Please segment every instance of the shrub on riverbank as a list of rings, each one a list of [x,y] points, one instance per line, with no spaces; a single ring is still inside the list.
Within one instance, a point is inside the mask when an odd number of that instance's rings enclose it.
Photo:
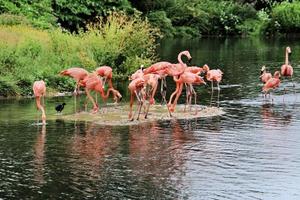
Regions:
[[[291,3],[285,1],[279,4],[275,4],[275,5],[272,10],[271,15],[271,20],[268,28],[270,32],[289,33],[299,33],[300,31],[300,1],[295,1]]]
[[[74,66],[80,66],[85,68],[90,71],[101,65],[108,65],[113,67],[115,74],[126,76],[142,64],[146,65],[154,61],[155,36],[158,34],[157,30],[152,28],[147,21],[143,21],[137,17],[129,17],[122,14],[114,13],[104,20],[100,18],[97,23],[89,26],[87,31],[75,35],[58,29],[45,31],[24,25],[16,25],[12,26],[0,25],[0,95],[5,95],[20,94],[25,95],[30,94],[32,82],[35,80],[44,79],[48,87],[62,91],[71,90],[75,83],[69,78],[57,76],[60,70]]]

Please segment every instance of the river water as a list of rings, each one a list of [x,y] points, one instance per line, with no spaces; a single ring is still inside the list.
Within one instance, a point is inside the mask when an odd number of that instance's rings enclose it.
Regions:
[[[219,39],[214,38],[184,41],[180,40],[162,41],[158,49],[161,59],[175,62],[179,51],[189,49],[193,59],[193,64],[201,66],[206,63],[212,68],[220,68],[224,73],[224,78],[221,84],[220,105],[227,114],[205,119],[183,120],[174,120],[167,122],[155,122],[134,126],[100,126],[93,123],[74,121],[49,120],[46,126],[33,126],[40,114],[35,111],[34,99],[0,100],[0,199],[239,199],[300,199],[300,114],[299,110],[300,100],[300,44],[298,38],[262,40],[242,38]],[[294,88],[289,80],[284,80],[280,88],[268,99],[262,98],[261,85],[258,78],[261,66],[265,65],[273,72],[280,67],[284,60],[284,50],[286,45],[291,45],[292,53],[290,60],[295,72],[294,80],[296,87]],[[48,117],[55,114],[54,107],[57,103],[65,101],[67,105],[64,114],[72,113],[74,108],[72,97],[46,98],[46,106]],[[210,105],[210,84],[203,86],[195,87],[199,95],[198,104]],[[119,84],[119,88],[126,97],[126,85]],[[211,104],[217,104],[214,96]],[[286,87],[287,94],[283,95]],[[175,87],[170,86],[170,91]]]

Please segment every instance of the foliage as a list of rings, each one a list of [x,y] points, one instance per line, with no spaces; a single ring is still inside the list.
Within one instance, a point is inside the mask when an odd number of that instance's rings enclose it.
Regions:
[[[170,37],[174,36],[175,30],[175,28],[173,27],[171,19],[168,18],[166,12],[164,11],[153,11],[155,12],[151,12],[147,15],[149,22],[151,22],[154,26],[159,28],[164,35],[164,36],[169,37]]]
[[[100,0],[102,1],[96,0],[84,0],[86,1],[71,0],[67,1],[63,0],[54,0],[52,5],[58,19],[58,23],[63,27],[69,30],[73,31],[77,31],[83,28],[90,22],[94,21],[97,16],[107,16],[113,11],[120,11],[122,10],[132,14],[134,11],[130,4],[127,0]]]
[[[113,67],[114,71],[126,76],[142,64],[148,64],[154,61],[154,43],[155,37],[158,33],[156,29],[151,28],[149,22],[133,17],[128,17],[123,14],[114,13],[106,19],[101,19],[95,24],[89,26],[88,31],[77,34],[66,33],[58,29],[47,31],[39,30],[30,26],[20,25],[10,26],[0,25],[0,80],[1,84],[0,91],[0,95],[11,95],[15,93],[26,95],[31,93],[31,85],[34,80],[44,79],[48,87],[62,91],[71,90],[74,84],[72,79],[58,76],[58,73],[62,70],[74,66],[80,66],[85,68],[90,71],[101,65],[108,65]]]
[[[294,1],[292,4],[286,1],[279,4],[275,4],[274,8],[272,10],[271,16],[272,20],[270,22],[270,31],[273,32],[278,31],[276,32],[284,33],[299,32],[300,30],[300,1]]]
[[[0,14],[5,13],[9,13],[13,15],[17,15],[26,16],[26,17],[30,22],[33,26],[46,29],[46,28],[50,28],[56,24],[56,19],[53,13],[53,10],[51,6],[51,0],[41,0],[37,1],[25,0],[12,1],[8,0],[3,0],[1,1],[0,2]],[[16,21],[20,21],[19,19],[15,18]]]

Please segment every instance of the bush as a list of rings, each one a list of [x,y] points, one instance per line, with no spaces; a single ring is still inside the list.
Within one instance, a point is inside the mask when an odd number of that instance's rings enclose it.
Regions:
[[[172,37],[174,36],[175,28],[173,27],[171,19],[168,18],[166,12],[164,11],[153,11],[155,12],[151,12],[147,15],[149,22],[150,22],[156,27],[158,27],[164,36],[168,37]]]
[[[292,4],[286,1],[279,4],[275,4],[275,5],[272,10],[271,16],[272,20],[270,22],[270,26],[269,28],[271,32],[289,33],[294,32],[299,32],[300,30],[300,2],[295,0]]]
[[[51,30],[47,31],[39,30],[29,26],[20,25],[10,26],[0,25],[0,73],[1,77],[5,77],[5,81],[1,79],[0,95],[15,94],[27,95],[31,93],[31,86],[33,81],[43,79],[46,83],[48,87],[62,91],[69,91],[73,89],[74,85],[74,81],[70,78],[58,76],[58,73],[63,69],[75,66],[80,66],[90,71],[94,69],[99,65],[109,65],[114,69],[114,73],[121,75],[126,76],[142,64],[150,64],[155,58],[154,49],[155,51],[155,36],[158,36],[158,31],[150,26],[148,22],[136,17],[129,17],[123,14],[118,13],[114,13],[105,20],[101,18],[97,23],[89,26],[87,32],[75,35],[70,33],[66,33],[60,30]]]

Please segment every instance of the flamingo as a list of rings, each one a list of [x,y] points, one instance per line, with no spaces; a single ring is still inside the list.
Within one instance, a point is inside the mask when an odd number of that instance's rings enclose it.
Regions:
[[[265,83],[270,79],[272,78],[272,74],[266,71],[266,67],[264,66],[262,66],[261,71],[261,73],[260,78],[263,83]]]
[[[174,77],[174,80],[179,87],[177,94],[173,103],[174,104],[169,105],[170,107],[170,111],[173,112],[174,112],[178,99],[181,93],[183,88],[183,84],[187,84],[191,93],[194,95],[195,99],[195,104],[196,106],[197,96],[197,95],[192,85],[195,84],[199,85],[202,84],[206,84],[202,77],[199,76],[199,75],[189,72],[184,72],[183,74],[179,76],[179,78]],[[190,103],[191,99],[187,101]],[[196,115],[197,113],[197,107],[196,109]]]
[[[171,106],[173,98],[176,95],[177,100],[183,90],[181,88],[181,92],[179,88],[180,88],[179,82],[178,84],[175,80],[176,76],[178,76],[184,73],[184,72],[187,67],[187,66],[182,60],[181,58],[184,54],[188,59],[189,62],[192,58],[189,52],[190,51],[183,51],[179,53],[177,57],[179,63],[175,64],[173,64],[169,67],[166,69],[166,73],[171,76],[173,76],[173,78],[176,83],[176,87],[175,91],[171,94],[168,105],[168,107],[175,107],[173,106],[175,105]]]
[[[76,82],[75,88],[73,94],[74,92],[75,97],[74,99],[75,111],[76,113],[77,98],[77,94],[78,96],[80,86],[80,82],[87,77],[89,73],[85,69],[77,67],[72,67],[74,68],[71,68],[61,71],[59,74],[63,76],[68,76],[73,78]]]
[[[292,79],[293,73],[293,68],[289,63],[289,54],[291,53],[291,49],[288,45],[288,47],[286,47],[285,54],[285,65],[284,63],[281,67],[281,75],[285,77],[290,77],[292,81],[293,85],[294,88],[295,86],[295,84],[293,82],[293,77]]]
[[[44,97],[46,93],[46,86],[44,81],[42,80],[40,81],[35,81],[33,85],[33,89],[34,95],[36,99],[36,105],[38,110],[41,110],[42,114],[42,124],[46,124],[46,116],[44,107],[41,103],[41,97]]]
[[[147,90],[147,86],[151,87],[150,88],[148,91],[144,91],[146,92],[145,96],[144,101],[148,98],[149,98],[149,102],[148,106],[146,110],[145,118],[147,118],[148,113],[150,105],[154,104],[155,102],[154,98],[158,85],[158,80],[160,77],[161,76],[157,74],[147,73],[149,74],[144,74],[143,67],[142,65],[141,68],[131,75],[129,79],[132,80],[139,79],[143,79],[144,81],[144,86]]]
[[[219,101],[219,96],[220,90],[219,83],[222,79],[223,72],[219,69],[216,69],[210,70],[209,66],[205,64],[203,67],[203,69],[206,73],[206,79],[211,82],[211,87],[212,91],[211,102],[212,100],[214,87],[213,84],[215,81],[217,84],[218,95],[218,99]]]
[[[265,97],[266,95],[270,89],[274,89],[278,87],[279,87],[281,81],[280,80],[280,72],[278,71],[277,70],[274,74],[273,78],[269,79],[264,85],[262,89],[262,90],[265,94]],[[273,99],[272,100],[273,102]]]
[[[74,68],[71,68],[61,71],[59,74],[63,76],[68,76],[73,78],[76,82],[75,91],[74,89],[74,94],[77,95],[79,90],[80,85],[80,81],[81,81],[86,77],[87,77],[89,73],[85,69],[77,67],[72,67]]]
[[[104,102],[107,98],[108,98],[109,94],[113,89],[111,88],[110,87],[105,95],[105,93],[103,89],[103,84],[101,80],[98,77],[96,73],[91,73],[83,80],[80,82],[80,86],[81,86],[85,87],[85,91],[88,98],[89,98],[93,105],[93,113],[94,113],[98,112],[99,108],[99,106],[98,105],[90,94],[90,91],[94,91],[99,92]]]
[[[185,71],[183,72],[189,72],[199,75],[203,73],[204,72],[203,67],[192,66],[185,68]]]
[[[104,86],[107,80],[108,84],[108,87],[112,89],[113,95],[114,96],[113,98],[115,101],[116,104],[120,99],[121,101],[122,97],[122,96],[118,90],[114,89],[112,82],[112,68],[108,66],[101,66],[96,69],[97,74],[102,77],[104,77],[104,81],[103,86]]]
[[[140,113],[140,112],[144,102],[143,95],[143,91],[142,91],[144,87],[145,81],[143,78],[137,78],[133,80],[132,80],[129,85],[128,88],[130,91],[130,107],[129,116],[129,120],[133,121],[134,120],[134,116],[132,114],[132,108],[134,100],[134,97],[135,95],[139,103],[138,112],[139,113],[137,119],[138,121]]]

